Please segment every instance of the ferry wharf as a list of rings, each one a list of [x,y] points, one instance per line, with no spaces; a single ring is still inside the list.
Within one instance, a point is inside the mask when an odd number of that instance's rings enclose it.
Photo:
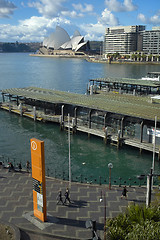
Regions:
[[[92,230],[86,228],[86,221],[89,220],[96,221],[97,235],[102,239],[104,239],[104,223],[105,219],[112,218],[125,211],[126,207],[132,204],[145,204],[146,194],[146,186],[127,186],[128,194],[127,199],[121,199],[122,186],[111,186],[110,191],[108,185],[95,185],[76,183],[72,182],[71,185],[66,181],[46,177],[47,208],[47,222],[42,222],[33,216],[33,212],[32,179],[31,174],[23,170],[21,172],[11,171],[3,167],[0,167],[0,223],[7,222],[14,225],[20,230],[21,240],[48,240],[52,239],[63,240],[71,239],[78,240],[92,239]],[[60,187],[63,195],[67,186],[70,190],[71,204],[62,205],[57,203],[56,197]],[[156,188],[155,186],[152,195],[152,201],[155,194]],[[101,196],[103,199],[102,203],[100,200]],[[106,201],[103,200],[105,196]]]
[[[116,91],[120,94],[127,93],[127,94],[140,95],[156,95],[160,94],[160,82],[158,81],[154,81],[150,79],[150,80],[135,79],[125,78],[117,78],[105,77],[107,78],[102,78],[90,79],[89,82],[90,85],[93,86],[93,90],[95,91],[95,85],[99,90],[111,91]],[[160,72],[150,72],[149,74],[157,77],[160,76]]]
[[[157,116],[157,132],[160,128],[160,105],[159,101],[152,102],[151,96],[136,96],[129,94],[120,94],[116,92],[101,91],[100,94],[94,94],[90,95],[65,92],[48,89],[33,87],[28,87],[24,88],[14,88],[3,90],[1,90],[2,97],[2,101],[0,104],[0,109],[6,110],[12,113],[18,114],[22,117],[27,117],[33,119],[34,121],[51,122],[59,124],[61,131],[70,128],[73,133],[79,132],[83,133],[87,133],[89,137],[94,136],[101,137],[104,141],[105,145],[109,143],[119,148],[125,145],[137,148],[142,152],[143,150],[151,152],[153,151],[153,132],[155,125],[155,116]],[[158,137],[156,137],[156,141],[155,152],[160,160],[160,147],[159,149],[160,142]]]

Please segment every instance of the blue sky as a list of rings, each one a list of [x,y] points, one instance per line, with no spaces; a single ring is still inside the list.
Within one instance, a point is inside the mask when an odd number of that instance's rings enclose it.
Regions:
[[[79,30],[81,34],[85,37],[85,40],[103,40],[106,27],[116,26],[141,25],[145,25],[147,30],[151,30],[153,26],[160,26],[160,0],[83,0],[9,0],[0,0],[0,41],[2,42],[6,41],[11,42],[19,41],[20,42],[40,42],[52,32],[54,32],[57,24],[62,27],[72,36],[75,30]]]

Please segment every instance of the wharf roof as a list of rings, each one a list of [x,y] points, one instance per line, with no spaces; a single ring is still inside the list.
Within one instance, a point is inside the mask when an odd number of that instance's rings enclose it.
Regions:
[[[160,72],[148,72],[148,74],[159,75],[160,75]]]
[[[160,83],[159,81],[143,80],[139,79],[125,78],[119,78],[105,77],[107,78],[102,78],[90,79],[90,81],[93,81],[107,83],[116,83],[120,84],[135,85],[139,86],[154,87],[160,87]]]
[[[26,88],[14,88],[3,90],[1,90],[2,93],[7,95],[18,96],[24,98],[32,99],[51,103],[68,104],[90,108],[114,113],[123,114],[121,115],[145,119],[154,121],[156,115],[159,122],[160,120],[160,104],[156,103],[151,103],[151,97],[147,96],[136,96],[124,94],[112,93],[107,93],[105,92],[100,94],[88,95],[72,93],[47,89],[40,88],[34,87],[28,87]]]

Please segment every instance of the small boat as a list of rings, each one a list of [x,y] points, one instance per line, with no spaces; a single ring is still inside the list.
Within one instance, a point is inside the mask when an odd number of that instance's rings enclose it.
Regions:
[[[154,81],[160,81],[160,72],[148,72],[146,77],[142,77],[141,80],[145,80]]]

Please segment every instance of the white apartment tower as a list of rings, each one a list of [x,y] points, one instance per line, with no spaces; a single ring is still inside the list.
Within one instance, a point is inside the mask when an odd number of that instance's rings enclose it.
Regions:
[[[153,27],[152,30],[147,31],[149,30],[143,32],[143,52],[146,54],[160,55],[160,27]]]
[[[107,58],[107,54],[112,54],[118,52],[116,53],[124,54],[128,54],[131,52],[138,51],[142,51],[142,37],[139,33],[145,30],[145,26],[141,25],[136,25],[134,26],[122,26],[106,28],[106,31],[104,41],[104,54]]]

